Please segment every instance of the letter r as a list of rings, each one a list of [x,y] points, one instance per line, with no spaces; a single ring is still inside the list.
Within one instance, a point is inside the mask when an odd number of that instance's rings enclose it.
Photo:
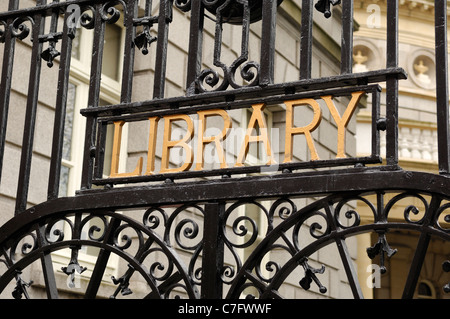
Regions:
[[[322,119],[322,114],[319,103],[313,99],[301,99],[299,100],[288,101],[284,102],[286,106],[286,122],[285,145],[285,156],[284,163],[292,161],[293,151],[292,153],[293,143],[293,135],[301,134],[305,135],[308,147],[311,153],[311,161],[319,160],[319,157],[317,153],[311,133],[319,126]],[[303,127],[294,127],[293,121],[294,113],[294,108],[301,105],[307,105],[312,108],[314,113],[312,121],[307,125]]]

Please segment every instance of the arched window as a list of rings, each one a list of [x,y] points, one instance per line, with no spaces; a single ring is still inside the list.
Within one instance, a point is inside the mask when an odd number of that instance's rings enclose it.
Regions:
[[[436,298],[436,295],[435,290],[433,286],[429,281],[423,280],[419,282],[417,290],[417,297],[420,299],[432,299]]]

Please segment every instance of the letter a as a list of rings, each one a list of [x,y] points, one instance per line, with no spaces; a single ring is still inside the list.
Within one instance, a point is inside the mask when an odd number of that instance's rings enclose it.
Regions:
[[[266,152],[267,156],[269,159],[266,165],[271,165],[275,164],[272,154],[272,152],[268,136],[268,132],[264,114],[263,113],[264,107],[265,109],[265,104],[257,104],[252,106],[253,110],[244,139],[244,143],[239,154],[235,167],[242,167],[248,152],[249,148],[249,143],[258,142],[263,142]],[[251,132],[256,128],[256,124],[258,124],[260,131],[260,135],[256,136],[251,135]]]

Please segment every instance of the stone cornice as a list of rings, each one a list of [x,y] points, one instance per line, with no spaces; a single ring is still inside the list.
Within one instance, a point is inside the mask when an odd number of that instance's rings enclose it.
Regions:
[[[401,11],[406,10],[411,11],[415,11],[425,13],[434,13],[434,1],[430,0],[399,0],[399,6]],[[355,3],[355,8],[361,7],[362,8],[364,4],[377,4],[381,6],[385,7],[388,0],[357,0],[353,2]],[[450,11],[449,14],[450,16]]]

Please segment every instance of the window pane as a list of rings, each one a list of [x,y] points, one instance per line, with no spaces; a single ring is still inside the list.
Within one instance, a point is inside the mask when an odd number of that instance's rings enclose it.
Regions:
[[[75,100],[76,86],[70,83],[69,84],[67,100],[66,113],[65,121],[63,149],[62,158],[66,160],[71,160],[71,148],[73,131],[74,109],[76,101]]]
[[[116,25],[111,25],[107,24],[106,27],[104,47],[104,52],[102,69],[102,73],[112,79],[117,80],[119,79],[119,75],[120,49],[122,29]]]
[[[72,142],[73,130],[73,122],[74,116],[75,100],[76,86],[70,83],[69,84],[67,98],[66,113],[64,130],[64,134],[62,155],[62,159],[67,161],[71,161]],[[69,180],[70,168],[63,164],[61,168],[61,172],[59,186],[59,196],[68,196],[68,188]]]
[[[80,37],[79,35],[75,37],[72,42],[72,49],[71,54],[72,58],[79,60],[80,58]],[[80,33],[81,31],[81,29],[79,29],[78,28],[77,33]]]
[[[60,180],[59,195],[57,196],[61,197],[65,197],[68,195],[68,191],[69,175],[70,168],[62,165],[61,170]]]
[[[428,284],[421,282],[419,285],[418,291],[419,295],[423,296],[427,296],[431,297],[432,295],[432,291]]]

